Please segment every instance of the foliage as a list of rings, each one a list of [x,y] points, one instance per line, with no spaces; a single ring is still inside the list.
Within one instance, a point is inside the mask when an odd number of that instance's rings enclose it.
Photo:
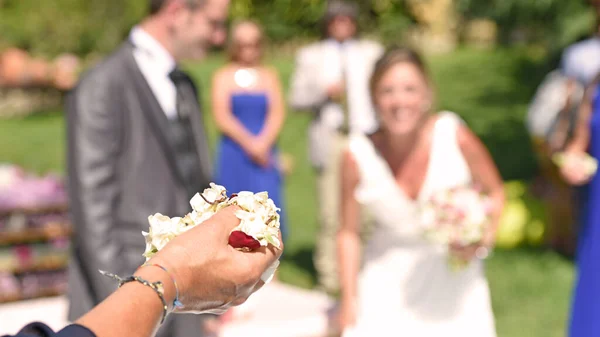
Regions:
[[[142,14],[144,10],[144,1],[128,0],[130,1],[114,0],[91,1],[85,0],[50,0],[46,1],[28,0],[0,0],[0,46],[15,46],[29,50],[35,54],[41,54],[51,56],[64,52],[72,52],[83,55],[95,52],[103,53],[111,50],[121,41],[131,26]]]
[[[274,42],[280,42],[295,38],[314,37],[322,33],[321,17],[327,2],[323,0],[281,0],[277,1],[267,0],[233,0],[232,5],[232,18],[256,18],[264,25],[268,35]],[[381,35],[384,40],[391,40],[397,38],[398,32],[407,26],[410,22],[403,5],[403,1],[385,0],[358,1],[360,8],[360,15],[359,20],[361,28],[368,33],[376,33]]]
[[[145,14],[146,0],[106,0],[100,1],[78,0],[0,0],[0,47],[15,46],[27,49],[35,53],[53,56],[62,52],[73,52],[80,55],[86,55],[93,52],[104,53],[115,47],[126,35],[131,26]],[[590,32],[594,24],[594,16],[584,0],[488,0],[455,0],[459,11],[465,19],[486,17],[494,20],[499,24],[502,43],[524,42],[540,42],[554,50],[558,50]],[[320,35],[320,18],[327,0],[232,0],[231,19],[252,18],[262,23],[270,40],[276,44],[299,39],[314,38]],[[405,7],[406,0],[367,0],[357,2],[361,5],[360,24],[366,34],[376,35],[386,43],[400,42],[403,31],[415,24]]]
[[[100,1],[78,0],[0,0],[0,47],[15,46],[29,50],[35,53],[53,56],[62,52],[73,52],[80,55],[86,55],[93,52],[106,53],[115,47],[126,35],[133,24],[140,20],[145,13],[147,0],[104,0]],[[315,38],[321,34],[320,19],[326,4],[326,0],[231,0],[231,19],[252,18],[262,23],[270,40],[275,44],[297,39]],[[381,37],[387,41],[395,41],[401,31],[411,23],[403,7],[402,1],[386,0],[359,1],[361,7],[360,24],[367,33],[381,33]]]
[[[320,15],[324,8],[324,2],[320,0],[280,0],[276,1],[264,0],[234,0],[232,3],[231,15],[233,19],[251,18],[259,20],[265,28],[266,33],[273,42],[278,42],[285,41],[291,38],[303,38],[309,36],[313,36],[318,33],[318,30]]]
[[[560,49],[584,36],[590,35],[594,28],[594,13],[585,0],[491,0],[484,1],[478,0],[456,0],[459,12],[466,18],[490,18],[497,22],[500,28],[501,38],[503,43],[526,42],[540,42],[555,50]]]
[[[145,13],[147,0],[106,0],[100,1],[78,0],[0,0],[0,47],[17,46],[37,53],[52,56],[62,52],[73,52],[80,55],[86,55],[93,52],[104,53],[112,49],[125,37],[129,30]],[[502,43],[526,42],[540,42],[552,49],[560,49],[591,31],[594,23],[594,15],[583,0],[454,0],[461,15],[466,19],[486,17],[494,20],[499,24]],[[231,0],[231,19],[252,18],[262,23],[270,40],[275,44],[318,37],[321,33],[320,18],[328,0]],[[415,24],[406,7],[406,0],[358,0],[361,7],[359,22],[362,29],[367,35],[375,35],[386,43],[400,42],[404,31]]]

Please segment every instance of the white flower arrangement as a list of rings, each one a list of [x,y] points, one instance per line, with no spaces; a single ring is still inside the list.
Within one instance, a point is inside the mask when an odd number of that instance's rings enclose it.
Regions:
[[[146,248],[143,256],[148,260],[167,245],[172,239],[201,224],[223,208],[233,205],[240,207],[235,214],[240,220],[240,224],[232,230],[229,239],[229,244],[234,248],[245,251],[251,251],[270,244],[280,250],[281,244],[279,239],[280,223],[279,209],[269,197],[267,192],[255,193],[243,191],[228,197],[224,187],[211,182],[210,188],[205,189],[202,193],[198,193],[189,201],[193,211],[182,217],[169,217],[158,213],[148,217],[150,227],[148,232],[142,232],[146,242]],[[278,265],[278,261],[264,274],[270,274],[262,279],[269,282]]]

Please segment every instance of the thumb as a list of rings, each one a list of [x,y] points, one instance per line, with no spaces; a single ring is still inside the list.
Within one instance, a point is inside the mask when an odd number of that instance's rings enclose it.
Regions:
[[[223,238],[227,243],[231,232],[235,227],[239,225],[240,220],[235,214],[236,211],[240,210],[239,206],[231,205],[221,210],[205,221],[204,225],[211,226],[215,228],[216,234],[219,238]]]

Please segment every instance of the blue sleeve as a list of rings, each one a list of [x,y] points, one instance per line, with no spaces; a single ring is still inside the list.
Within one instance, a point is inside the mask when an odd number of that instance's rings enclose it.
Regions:
[[[49,327],[41,323],[32,323],[23,328],[18,334],[11,337],[97,337],[92,331],[85,327],[77,324],[70,325],[66,327],[57,333],[53,332]],[[4,337],[10,337],[9,335]]]

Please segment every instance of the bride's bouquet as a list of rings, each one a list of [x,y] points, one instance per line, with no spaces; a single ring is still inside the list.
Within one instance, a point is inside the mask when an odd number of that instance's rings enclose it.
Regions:
[[[451,246],[468,246],[480,242],[483,238],[486,227],[490,225],[491,219],[491,199],[472,186],[461,186],[435,193],[421,206],[421,221],[426,238],[438,244],[448,246],[450,266],[456,270],[464,267],[469,263],[452,254]]]
[[[201,224],[223,208],[233,205],[240,207],[235,214],[241,221],[239,225],[231,231],[229,238],[229,244],[234,248],[244,251],[251,251],[270,244],[279,249],[281,245],[279,238],[280,222],[279,209],[269,197],[267,192],[256,193],[246,192],[241,192],[227,196],[226,189],[222,186],[211,183],[209,188],[205,189],[202,193],[197,193],[190,201],[192,211],[183,217],[169,217],[158,213],[148,217],[150,227],[148,232],[142,232],[146,242],[146,249],[143,255],[148,260],[176,237]],[[277,265],[269,269],[270,275],[266,278],[270,280]]]

